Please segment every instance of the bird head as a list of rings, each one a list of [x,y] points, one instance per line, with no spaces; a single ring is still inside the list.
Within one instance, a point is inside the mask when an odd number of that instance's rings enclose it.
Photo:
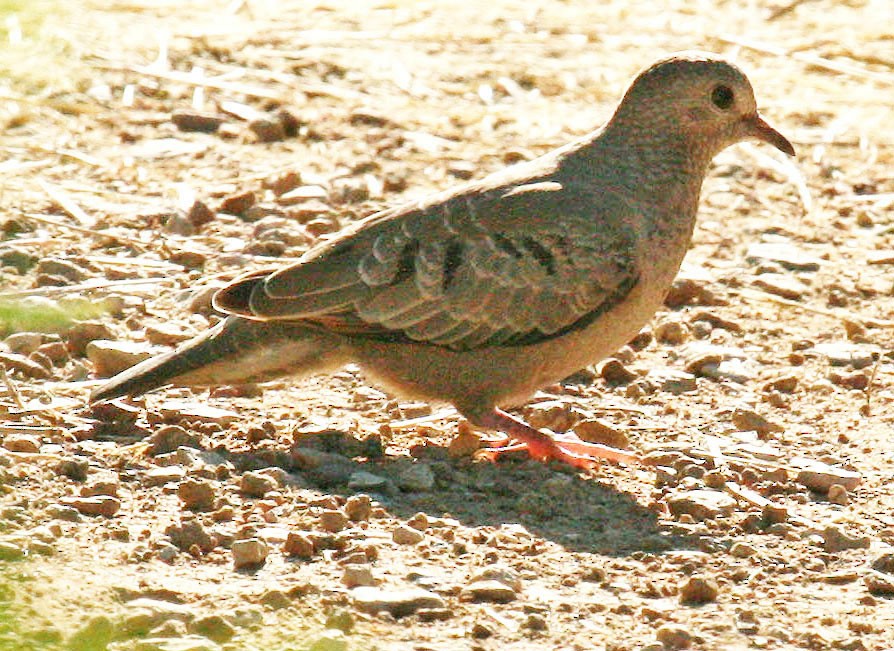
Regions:
[[[759,114],[751,84],[743,72],[733,64],[709,54],[687,52],[672,55],[655,63],[644,70],[635,78],[616,111],[613,121],[640,132],[647,141],[647,136],[670,138],[701,152],[709,159],[728,146],[747,139],[756,139],[772,145],[788,155],[794,155],[794,149],[790,141],[766,122]]]

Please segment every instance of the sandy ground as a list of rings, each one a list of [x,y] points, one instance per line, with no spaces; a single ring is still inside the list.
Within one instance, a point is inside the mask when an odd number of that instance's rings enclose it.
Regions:
[[[894,649],[894,461],[891,457],[894,155],[890,108],[894,83],[893,7],[889,1],[721,2],[494,2],[307,3],[303,2],[127,2],[7,5],[0,91],[0,356],[8,376],[0,392],[0,649],[406,649],[813,649]],[[207,290],[244,271],[294,260],[318,238],[382,206],[425,194],[537,155],[599,125],[636,71],[667,52],[695,48],[724,53],[748,70],[764,114],[797,145],[795,165],[763,145],[739,145],[718,156],[703,190],[700,225],[669,305],[609,367],[597,365],[539,393],[521,413],[539,426],[587,433],[645,455],[659,467],[605,467],[585,475],[519,458],[494,465],[474,458],[476,439],[449,407],[403,402],[368,384],[356,367],[299,382],[215,391],[168,390],[96,411],[85,404],[97,376],[171,344],[212,322]]]

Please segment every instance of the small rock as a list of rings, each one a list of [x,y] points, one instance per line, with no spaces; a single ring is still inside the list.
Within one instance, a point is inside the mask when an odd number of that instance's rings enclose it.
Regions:
[[[827,495],[827,499],[832,503],[840,505],[847,505],[849,502],[849,495],[846,487],[840,484],[832,484],[829,488]]]
[[[423,541],[425,537],[423,533],[408,526],[400,525],[393,530],[392,537],[395,543],[402,545],[414,545]]]
[[[615,358],[608,358],[599,365],[599,374],[608,384],[616,386],[625,385],[637,378],[637,374],[627,369],[621,361]]]
[[[304,559],[309,559],[313,557],[315,551],[315,547],[313,541],[310,536],[303,532],[293,532],[288,533],[283,549],[284,553],[288,555]]]
[[[231,549],[236,569],[259,565],[265,562],[269,551],[268,545],[263,541],[257,538],[251,538],[232,542]]]
[[[78,522],[82,521],[80,513],[72,506],[64,504],[52,504],[47,507],[46,511],[48,516],[51,518],[68,522]]]
[[[89,468],[89,460],[82,457],[68,457],[59,461],[55,468],[57,474],[67,477],[75,481],[85,481],[87,477]]]
[[[306,647],[308,651],[347,651],[349,647],[344,631],[336,629],[327,629],[316,635],[312,642]]]
[[[894,552],[887,552],[874,559],[871,565],[872,569],[881,572],[894,575]]]
[[[0,364],[4,365],[7,370],[11,371],[15,371],[29,378],[38,379],[49,379],[51,375],[50,371],[42,365],[26,356],[13,353],[4,353],[0,352]]]
[[[593,418],[580,421],[574,425],[573,431],[581,440],[592,443],[596,443],[618,448],[625,448],[629,446],[628,438],[624,432],[610,425],[599,419]]]
[[[762,436],[776,432],[780,432],[784,430],[782,426],[776,423],[770,421],[751,409],[737,408],[732,415],[732,421],[734,426],[740,431],[753,431]]]
[[[737,542],[732,545],[729,552],[733,557],[740,558],[746,558],[755,555],[757,552],[756,548],[747,543],[741,542]]]
[[[143,476],[143,483],[148,486],[162,486],[166,484],[179,482],[186,476],[186,469],[179,465],[174,465],[165,467],[154,467],[145,472]]]
[[[398,618],[412,614],[420,608],[445,608],[445,603],[442,598],[431,592],[421,589],[393,590],[367,586],[363,586],[352,589],[351,596],[356,609],[373,614],[385,611]]]
[[[224,120],[221,116],[209,113],[203,113],[198,111],[178,109],[173,112],[171,118],[173,124],[182,131],[212,133],[219,129]]]
[[[182,551],[190,551],[194,546],[206,554],[210,552],[216,547],[218,543],[217,539],[208,532],[199,520],[191,517],[182,521],[178,524],[171,524],[165,529],[165,533],[171,540],[172,544]]]
[[[240,491],[244,494],[253,497],[260,498],[264,497],[267,493],[277,489],[277,481],[268,475],[253,471],[242,474],[240,482]]]
[[[507,603],[516,599],[516,590],[500,581],[488,579],[473,581],[473,582],[463,588],[461,595],[462,598],[469,601],[495,603]]]
[[[735,511],[736,502],[733,497],[725,493],[713,490],[697,489],[671,495],[668,499],[668,507],[671,513],[676,517],[687,514],[700,521],[730,515]]]
[[[92,362],[97,377],[110,377],[151,357],[154,353],[144,343],[124,341],[113,341],[96,339],[86,344],[85,352],[88,359]]]
[[[426,492],[431,490],[434,485],[434,474],[429,464],[419,462],[408,464],[399,471],[397,478],[397,484],[403,491],[410,492]]]
[[[284,125],[280,120],[270,117],[259,117],[250,121],[248,125],[249,129],[255,134],[259,142],[268,143],[281,141],[286,138],[286,130]]]
[[[43,344],[43,334],[34,332],[20,332],[9,335],[4,342],[11,352],[26,356],[37,350]]]
[[[890,597],[894,596],[894,576],[874,570],[867,570],[863,577],[864,583],[871,594],[878,596]]]
[[[684,320],[677,314],[671,314],[658,321],[653,330],[656,339],[660,342],[672,345],[677,345],[683,343],[690,338],[690,329]]]
[[[147,340],[154,345],[159,345],[172,346],[187,340],[192,336],[189,332],[185,332],[181,327],[174,326],[173,324],[161,323],[146,326],[145,333]]]
[[[14,543],[7,541],[0,541],[0,561],[13,561],[23,559],[25,556],[25,549]]]
[[[120,483],[117,477],[107,477],[105,478],[98,478],[94,479],[89,483],[81,487],[80,493],[82,497],[105,496],[117,497]]]
[[[344,506],[344,511],[350,520],[356,522],[368,520],[372,511],[372,504],[370,496],[365,494],[357,494],[348,498]]]
[[[218,212],[234,215],[241,215],[257,203],[257,196],[251,191],[247,191],[238,194],[227,196],[221,203],[218,209]]]
[[[220,615],[213,614],[198,618],[191,622],[188,628],[190,632],[207,638],[213,641],[221,644],[227,642],[233,638],[237,630]]]
[[[220,651],[221,647],[216,643],[202,636],[188,635],[180,637],[149,637],[133,641],[133,646],[129,647],[130,651]]]
[[[648,380],[657,384],[661,391],[675,395],[696,391],[698,387],[696,378],[693,374],[670,368],[657,368],[650,371],[647,376]]]
[[[877,347],[857,344],[848,341],[821,343],[814,346],[814,351],[827,357],[830,365],[838,367],[850,366],[857,370],[863,369],[872,365],[880,351]]]
[[[189,421],[218,424],[223,427],[227,427],[239,418],[239,414],[235,411],[214,407],[200,402],[180,400],[168,400],[158,407],[164,419],[181,419]]]
[[[188,432],[184,428],[177,425],[167,425],[160,428],[151,435],[147,441],[149,445],[147,453],[154,456],[176,451],[180,446],[199,447],[200,443],[198,437],[193,435]]]
[[[207,480],[187,478],[178,485],[177,493],[179,498],[183,501],[185,507],[191,510],[198,511],[208,511],[213,509],[216,501],[216,491],[213,483]]]
[[[12,452],[27,453],[37,453],[40,449],[41,443],[38,437],[24,434],[10,434],[4,437],[2,444],[3,448]]]
[[[656,632],[656,638],[664,645],[665,649],[672,650],[685,649],[690,647],[692,643],[692,635],[687,629],[679,625],[673,624],[667,624],[660,627]]]
[[[865,549],[869,548],[871,542],[869,536],[852,536],[841,530],[838,526],[830,525],[824,529],[822,533],[824,550],[831,553],[852,549]]]
[[[359,565],[354,564],[345,566],[342,581],[348,588],[352,588],[360,586],[374,586],[377,582],[373,576],[371,568],[366,565]]]
[[[318,185],[303,185],[284,193],[278,197],[277,202],[281,205],[288,206],[312,200],[316,200],[325,201],[328,197],[328,193],[326,189]]]
[[[186,216],[189,223],[195,228],[199,228],[215,220],[216,215],[203,201],[195,200],[187,211]]]
[[[798,376],[794,375],[784,375],[771,380],[765,383],[762,388],[764,392],[774,391],[778,391],[781,393],[791,394],[796,390],[799,380]]]
[[[65,335],[73,355],[80,357],[84,355],[88,344],[93,341],[98,340],[113,340],[114,334],[107,324],[95,321],[82,321],[71,326]]]
[[[319,518],[319,525],[322,530],[332,533],[336,533],[341,531],[348,526],[350,521],[348,517],[343,511],[334,509],[327,509],[320,513]]]
[[[428,516],[422,512],[418,512],[407,521],[407,526],[419,531],[424,531],[429,528],[430,524]]]
[[[85,515],[111,517],[115,515],[120,508],[121,502],[117,498],[106,496],[98,496],[94,497],[86,497],[64,498],[60,501],[65,505],[75,509],[81,514]]]
[[[680,588],[680,598],[683,603],[698,604],[706,603],[715,601],[719,593],[719,588],[717,584],[713,579],[699,575],[695,575],[690,577]]]
[[[795,278],[786,274],[767,273],[759,275],[752,284],[769,293],[791,300],[798,300],[809,291],[808,286]]]
[[[821,259],[808,253],[788,242],[766,242],[751,244],[746,254],[746,260],[753,264],[762,261],[777,262],[787,269],[794,271],[817,271],[823,262]]]
[[[352,490],[359,491],[382,492],[388,493],[393,492],[393,485],[389,479],[366,471],[356,471],[351,474],[348,483],[348,487]]]
[[[812,490],[827,494],[832,485],[839,484],[849,491],[856,489],[862,479],[859,473],[821,463],[816,461],[811,461],[805,469],[798,471],[797,482]]]

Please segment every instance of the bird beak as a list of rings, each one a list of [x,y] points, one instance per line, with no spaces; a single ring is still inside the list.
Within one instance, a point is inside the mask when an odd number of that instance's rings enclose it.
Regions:
[[[755,113],[745,119],[745,130],[747,134],[762,141],[772,145],[789,156],[794,156],[795,152],[794,148],[790,141],[774,128],[767,123],[759,114]]]

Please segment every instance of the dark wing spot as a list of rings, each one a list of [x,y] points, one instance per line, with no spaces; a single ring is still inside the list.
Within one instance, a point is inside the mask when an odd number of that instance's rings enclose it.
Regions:
[[[526,237],[521,240],[521,244],[533,255],[536,260],[548,275],[554,275],[556,271],[555,266],[555,259],[552,253],[545,247],[536,240],[530,237]]]
[[[443,265],[443,290],[445,291],[449,288],[453,281],[457,270],[463,261],[464,244],[458,240],[451,240],[447,245]]]
[[[389,286],[394,286],[399,284],[410,277],[415,273],[415,263],[420,245],[417,240],[410,240],[402,249],[399,257],[396,274],[389,284]]]
[[[499,233],[491,234],[491,237],[495,245],[501,250],[517,259],[523,257],[523,252],[519,251],[518,249],[510,239]]]

